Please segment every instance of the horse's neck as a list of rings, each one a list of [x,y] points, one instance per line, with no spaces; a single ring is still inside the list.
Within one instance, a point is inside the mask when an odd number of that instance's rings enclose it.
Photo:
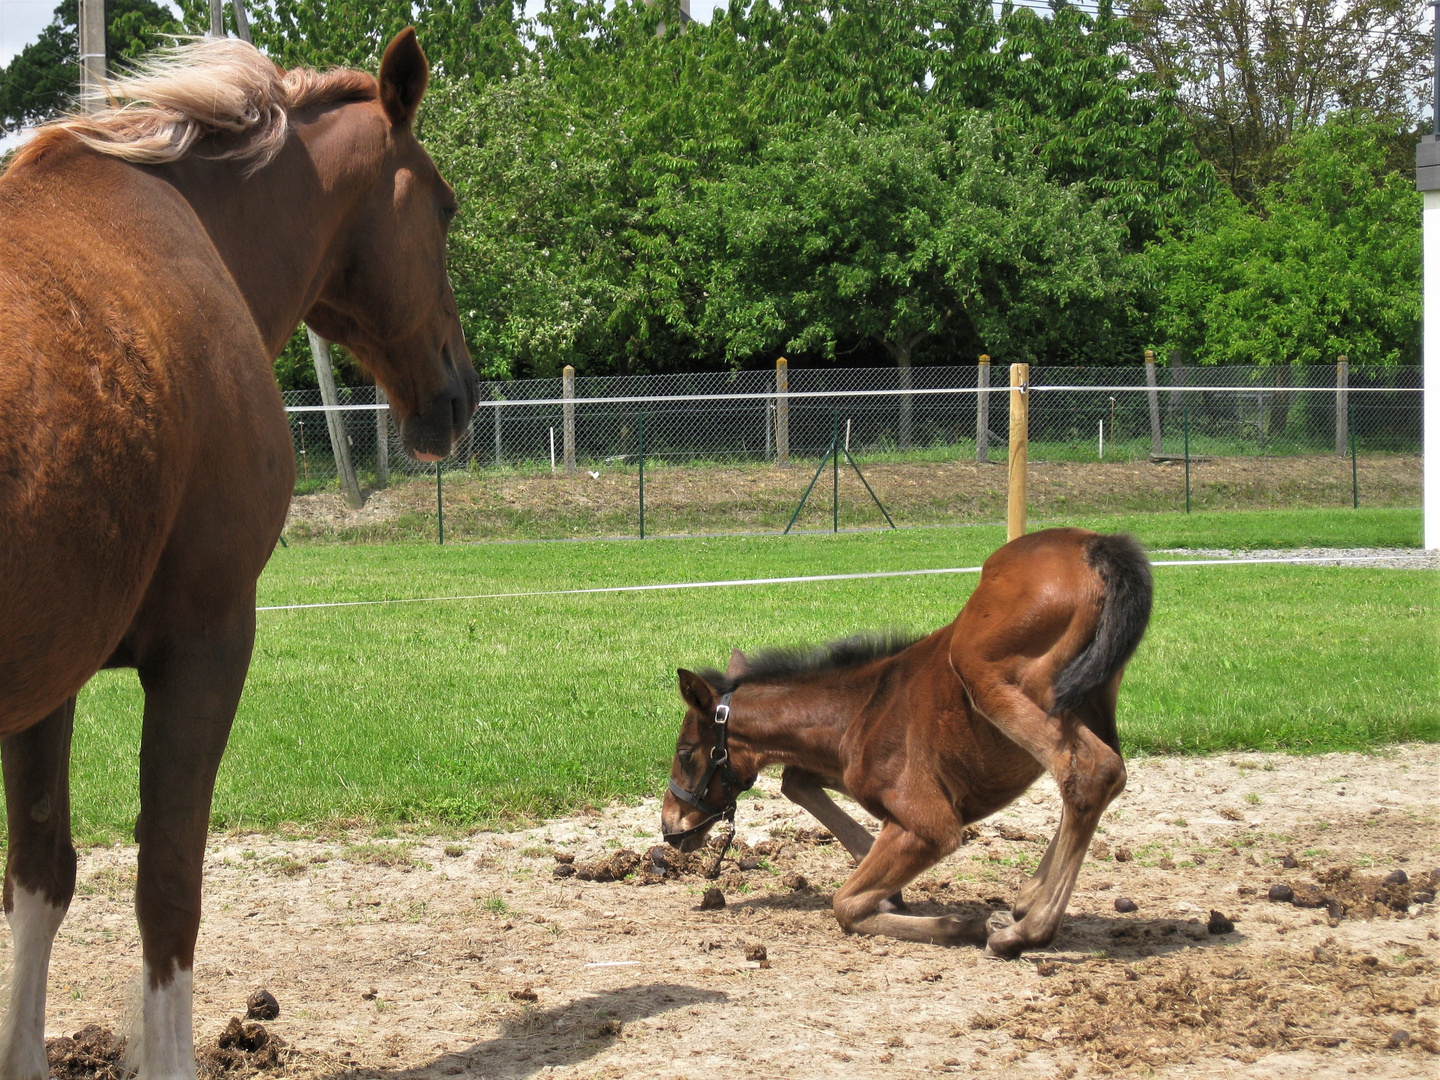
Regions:
[[[294,118],[290,136],[277,157],[247,179],[238,163],[192,157],[159,169],[192,206],[244,296],[272,358],[279,353],[344,256],[339,240],[347,216],[370,184],[383,147],[383,135],[360,112],[362,105],[334,109],[316,119]],[[353,110],[357,115],[342,119],[338,114]]]
[[[747,755],[754,755],[756,770],[772,764],[797,765],[825,774],[840,767],[840,742],[847,728],[875,691],[875,677],[833,676],[805,680],[791,684],[746,684],[737,689],[732,699],[731,736]]]

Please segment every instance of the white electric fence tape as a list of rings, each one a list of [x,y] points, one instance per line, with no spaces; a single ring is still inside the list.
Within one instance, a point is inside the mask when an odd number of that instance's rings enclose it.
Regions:
[[[341,601],[256,607],[257,612],[288,611],[401,604],[452,602],[520,598],[530,598],[773,585],[979,573],[981,566],[954,568],[937,568],[895,571],[707,581],[480,594],[454,596]],[[1274,556],[1247,558],[1169,560],[1151,561],[1153,567],[1252,565],[1263,564],[1350,563],[1394,561],[1394,555],[1355,556],[1351,555],[1323,556]]]

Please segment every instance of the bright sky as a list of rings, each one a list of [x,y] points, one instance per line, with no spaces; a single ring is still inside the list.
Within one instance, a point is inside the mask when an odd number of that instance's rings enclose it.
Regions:
[[[42,28],[51,21],[59,0],[0,0],[0,66],[7,65],[24,46],[37,38]]]

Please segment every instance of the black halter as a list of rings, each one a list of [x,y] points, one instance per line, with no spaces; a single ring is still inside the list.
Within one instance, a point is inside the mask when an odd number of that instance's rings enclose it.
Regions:
[[[753,786],[754,780],[747,782],[731,766],[728,748],[728,727],[731,693],[726,693],[721,698],[714,715],[715,739],[706,769],[692,790],[686,790],[672,778],[669,783],[669,791],[682,801],[708,815],[701,823],[681,832],[664,834],[665,842],[675,845],[707,828],[722,818],[733,826],[738,795]],[[716,772],[720,773],[727,800],[724,806],[716,806],[705,799],[705,795]]]

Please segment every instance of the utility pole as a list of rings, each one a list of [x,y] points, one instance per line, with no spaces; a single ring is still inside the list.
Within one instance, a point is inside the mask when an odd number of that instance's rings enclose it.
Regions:
[[[236,28],[236,36],[247,43],[253,43],[249,24],[243,0],[231,0]],[[210,20],[209,37],[225,37],[223,9],[225,0],[209,0]]]
[[[1432,134],[1419,142],[1416,153],[1416,187],[1423,195],[1423,370],[1423,545],[1428,550],[1440,548],[1440,0],[1430,0],[1435,12],[1434,43],[1435,73]]]
[[[97,110],[105,99],[106,52],[104,6],[103,0],[79,0],[78,18],[80,79],[80,96],[83,107],[91,111]]]

